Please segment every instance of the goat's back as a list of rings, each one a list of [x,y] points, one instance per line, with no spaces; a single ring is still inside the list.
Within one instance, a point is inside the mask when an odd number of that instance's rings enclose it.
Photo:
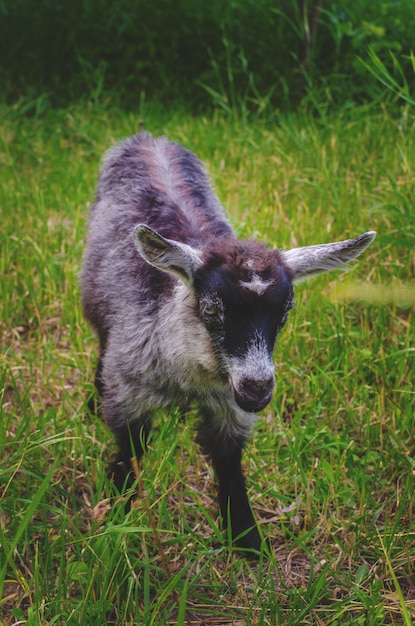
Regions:
[[[109,150],[104,159],[97,191],[97,203],[92,211],[97,211],[101,200],[110,202],[114,212],[122,213],[118,220],[126,230],[140,222],[150,226],[162,235],[197,246],[211,236],[215,237],[230,234],[231,230],[223,209],[212,189],[201,161],[192,153],[176,143],[170,142],[163,137],[155,138],[144,132],[125,140],[115,147]]]
[[[82,296],[85,313],[98,332],[103,343],[114,318],[118,316],[122,303],[148,307],[160,297],[167,294],[172,283],[171,277],[156,270],[144,262],[136,250],[133,241],[133,228],[140,223],[148,225],[166,237],[198,247],[204,245],[211,239],[232,236],[233,232],[222,207],[211,187],[202,163],[195,155],[178,144],[167,141],[164,137],[154,138],[148,133],[143,132],[123,141],[108,151],[103,160],[94,204],[91,208],[89,221],[88,240],[81,273]]]

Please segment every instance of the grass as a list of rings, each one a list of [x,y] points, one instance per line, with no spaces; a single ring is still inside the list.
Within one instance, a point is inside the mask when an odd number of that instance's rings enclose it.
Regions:
[[[216,188],[241,236],[259,238],[281,248],[347,238],[369,229],[378,230],[378,238],[348,274],[324,276],[296,287],[297,307],[276,348],[277,389],[271,405],[264,411],[244,459],[252,504],[265,535],[270,538],[274,554],[253,563],[228,548],[218,528],[212,471],[192,442],[197,412],[161,414],[140,474],[144,494],[127,516],[121,506],[110,506],[105,467],[114,450],[112,437],[97,417],[89,415],[84,402],[91,390],[97,343],[81,313],[77,280],[86,228],[87,205],[92,201],[100,156],[116,140],[138,130],[138,116],[104,107],[83,105],[26,117],[18,107],[2,107],[0,142],[1,269],[2,411],[0,422],[0,624],[18,624],[179,624],[264,625],[411,624],[415,614],[414,299],[415,184],[413,174],[415,121],[410,111],[397,120],[384,111],[318,120],[299,115],[274,121],[232,122],[222,117],[194,118],[144,107],[140,113],[148,130],[170,136],[197,152],[209,167]]]

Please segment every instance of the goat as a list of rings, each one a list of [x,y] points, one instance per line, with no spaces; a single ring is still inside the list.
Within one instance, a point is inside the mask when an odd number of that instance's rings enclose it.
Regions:
[[[372,231],[351,240],[280,251],[256,242],[237,238],[198,158],[179,144],[141,132],[109,150],[103,161],[94,204],[90,212],[88,239],[80,277],[84,312],[99,336],[100,350],[95,383],[101,396],[104,418],[118,442],[118,452],[109,472],[119,492],[134,483],[131,460],[134,455],[139,459],[145,450],[154,411],[177,402],[197,401],[201,417],[197,437],[203,452],[212,462],[218,485],[219,504],[223,529],[230,527],[231,536],[236,545],[246,550],[260,550],[261,540],[248,499],[241,463],[242,453],[258,412],[270,402],[275,384],[272,356],[276,338],[294,304],[293,283],[342,266],[360,254],[375,239]]]

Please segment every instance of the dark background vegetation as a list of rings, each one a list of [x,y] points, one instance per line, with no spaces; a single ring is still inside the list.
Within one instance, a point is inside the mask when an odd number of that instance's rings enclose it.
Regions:
[[[215,105],[231,111],[242,102],[248,110],[261,110],[268,107],[284,111],[305,102],[317,106],[349,103],[366,104],[382,97],[385,87],[381,79],[386,68],[389,83],[396,81],[394,94],[414,79],[412,51],[415,47],[415,9],[413,0],[235,0],[25,0],[0,0],[0,82],[5,100],[9,102],[38,100],[61,106],[79,98],[94,99],[110,98],[127,107],[135,107],[140,100],[156,98],[167,103],[180,101],[192,110],[203,110]]]

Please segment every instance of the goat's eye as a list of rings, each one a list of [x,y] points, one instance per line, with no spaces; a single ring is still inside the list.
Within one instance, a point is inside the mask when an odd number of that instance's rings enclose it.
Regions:
[[[207,328],[215,329],[221,326],[223,319],[223,315],[222,308],[220,303],[217,299],[211,300],[210,298],[201,302],[200,305],[201,316]]]
[[[203,314],[207,316],[208,317],[212,317],[218,314],[218,311],[216,306],[212,304],[208,304],[210,305],[205,305],[203,308]]]

